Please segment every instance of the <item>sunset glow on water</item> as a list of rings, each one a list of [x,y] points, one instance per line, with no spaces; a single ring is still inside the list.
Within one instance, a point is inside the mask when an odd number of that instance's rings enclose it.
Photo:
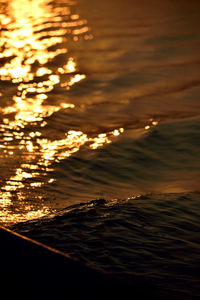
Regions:
[[[199,63],[200,41],[199,37],[200,5],[199,1],[100,0],[33,0],[0,0],[0,224],[79,258],[84,262],[132,281],[135,276],[145,276],[152,285],[168,289],[191,299],[197,299],[200,293],[198,261],[200,256],[199,250],[200,150],[199,136],[200,130],[200,72]]]
[[[35,206],[24,201],[26,191],[40,187],[44,184],[55,182],[53,178],[46,179],[47,174],[55,168],[50,168],[53,164],[69,157],[84,145],[92,149],[96,149],[111,141],[110,137],[122,132],[121,129],[91,137],[81,131],[69,130],[59,139],[52,139],[41,132],[44,127],[48,127],[48,121],[51,116],[59,111],[75,109],[75,104],[60,100],[56,103],[48,103],[49,94],[53,93],[55,88],[69,92],[70,88],[86,78],[86,74],[79,73],[77,62],[70,54],[67,48],[67,42],[71,39],[76,41],[80,39],[87,40],[93,37],[87,25],[87,20],[72,12],[75,2],[70,2],[63,8],[54,5],[50,2],[41,0],[33,1],[13,0],[8,2],[5,9],[0,14],[1,37],[0,46],[2,50],[0,54],[1,63],[0,70],[0,81],[9,82],[14,93],[7,98],[6,103],[1,108],[2,119],[0,124],[1,140],[1,157],[12,161],[12,156],[18,158],[15,166],[11,167],[11,176],[4,180],[1,189],[1,220],[6,223],[37,218],[48,213],[49,209],[43,202]],[[13,211],[13,204],[16,200],[21,202],[19,212]],[[60,61],[56,68],[53,64],[56,59]],[[0,97],[5,97],[3,92]],[[33,11],[38,11],[34,15]]]

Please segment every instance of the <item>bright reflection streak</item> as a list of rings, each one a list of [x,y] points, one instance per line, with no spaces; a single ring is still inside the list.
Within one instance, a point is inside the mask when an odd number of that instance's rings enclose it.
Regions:
[[[149,124],[144,127],[146,129],[144,130],[149,130],[150,129],[154,126],[157,126],[158,125],[158,121],[156,121],[152,119],[151,118]]]
[[[82,80],[86,78],[86,75],[82,74],[78,74],[74,75],[74,76],[70,78],[70,80],[60,85],[63,87],[67,87],[65,88],[68,89],[73,85],[76,83],[77,83]]]
[[[74,58],[70,57],[67,63],[67,64],[62,67],[58,68],[58,72],[62,74],[68,73],[72,73],[76,71],[76,64],[73,59]]]
[[[66,49],[66,41],[70,38],[75,41],[81,38],[86,40],[92,38],[86,20],[81,20],[79,15],[71,12],[72,2],[66,7],[54,7],[50,0],[8,0],[7,9],[4,13],[0,13],[0,80],[9,82],[16,91],[15,95],[10,96],[5,106],[0,106],[0,111],[3,117],[0,126],[0,158],[7,161],[10,170],[2,182],[0,193],[0,217],[3,223],[9,224],[40,217],[48,213],[52,209],[45,204],[42,197],[39,193],[30,202],[27,195],[47,184],[52,184],[56,179],[47,177],[54,169],[54,164],[66,159],[84,147],[93,150],[111,142],[113,138],[123,133],[123,128],[118,129],[92,137],[81,131],[68,130],[62,138],[52,139],[44,134],[44,127],[48,127],[50,117],[61,110],[72,109],[76,106],[64,100],[53,103],[48,100],[57,88],[70,90],[71,87],[86,78],[86,74],[79,74],[75,59],[68,55],[68,49]],[[3,91],[0,96],[4,96]]]
[[[43,105],[44,101],[47,97],[45,94],[40,94],[35,96],[35,98],[34,98],[16,97],[18,96],[13,97],[14,102],[13,106],[5,107],[7,108],[2,109],[3,114],[8,114],[15,113],[15,120],[9,122],[9,125],[13,127],[13,128],[17,128],[18,127],[23,128],[29,123],[39,122],[43,121],[43,119],[50,116],[55,112],[59,111],[60,109],[67,108],[74,108],[74,104],[61,103],[59,106]],[[35,90],[29,89],[25,94],[28,92],[31,93],[31,92],[35,92]]]

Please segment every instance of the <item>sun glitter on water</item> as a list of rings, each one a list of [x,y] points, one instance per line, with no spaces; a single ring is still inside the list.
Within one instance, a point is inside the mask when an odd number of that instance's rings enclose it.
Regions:
[[[79,14],[71,12],[75,3],[70,2],[66,7],[56,7],[48,0],[37,0],[33,1],[21,0],[10,0],[0,14],[1,37],[0,42],[0,59],[3,63],[0,68],[0,80],[9,82],[17,90],[12,97],[7,101],[8,105],[0,107],[2,118],[0,129],[1,136],[0,145],[0,159],[12,162],[15,157],[15,162],[9,171],[6,179],[2,181],[1,187],[0,216],[3,223],[13,223],[40,217],[47,214],[51,209],[41,199],[41,195],[36,194],[36,204],[28,202],[27,191],[40,188],[45,184],[51,184],[56,180],[47,176],[54,170],[53,164],[68,158],[85,145],[93,150],[111,142],[111,137],[115,137],[124,132],[122,128],[106,133],[101,133],[92,138],[82,131],[68,130],[63,138],[54,140],[43,135],[42,129],[48,126],[48,120],[53,114],[62,110],[75,109],[75,104],[62,101],[53,104],[48,103],[49,96],[57,86],[69,92],[74,85],[87,78],[86,74],[79,72],[75,59],[68,54],[67,43],[69,39],[77,41],[81,38],[85,40],[93,39],[86,20],[81,19]],[[59,56],[63,57],[60,64],[56,69],[52,64]],[[20,206],[19,212],[15,209],[15,205]],[[5,93],[1,93],[2,98]]]

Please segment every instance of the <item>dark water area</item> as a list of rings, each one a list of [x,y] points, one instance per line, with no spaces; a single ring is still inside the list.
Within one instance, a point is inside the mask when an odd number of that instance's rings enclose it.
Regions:
[[[200,192],[199,184],[200,176],[200,67],[200,1],[115,0],[105,1],[80,0],[74,1],[50,0],[0,0],[0,198],[0,224],[64,251],[84,261],[129,280],[133,280],[134,276],[140,276],[154,285],[168,289],[191,299],[199,298],[200,224],[199,220]]]
[[[101,199],[84,204],[77,205],[64,210],[55,216],[49,216],[39,221],[16,225],[14,229],[23,234],[68,253],[73,257],[77,257],[84,262],[116,275],[125,280],[134,284],[136,278],[143,280],[146,284],[170,291],[187,299],[197,299],[200,292],[199,279],[200,275],[199,264],[200,249],[199,242],[199,236],[200,226],[199,221],[200,193],[190,193],[188,194],[153,194],[120,201],[108,201]]]

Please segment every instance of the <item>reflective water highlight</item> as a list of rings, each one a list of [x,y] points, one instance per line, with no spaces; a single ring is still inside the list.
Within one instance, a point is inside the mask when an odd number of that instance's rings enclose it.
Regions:
[[[0,125],[1,137],[1,158],[12,162],[12,157],[17,158],[14,166],[10,169],[11,175],[4,179],[1,188],[1,219],[3,223],[9,223],[37,218],[49,212],[48,205],[44,204],[39,196],[36,207],[32,202],[28,204],[20,199],[26,199],[27,190],[40,187],[45,184],[55,182],[53,178],[46,180],[47,174],[55,169],[49,167],[53,164],[69,157],[80,149],[83,145],[88,144],[89,148],[96,149],[111,141],[109,137],[118,135],[124,129],[116,129],[112,132],[99,134],[95,137],[90,137],[82,131],[69,130],[61,139],[46,138],[40,130],[48,124],[48,118],[58,111],[75,108],[74,104],[60,101],[57,105],[48,103],[49,94],[58,86],[69,91],[71,87],[86,78],[86,74],[80,74],[75,59],[68,55],[67,42],[69,38],[78,41],[81,37],[86,40],[91,39],[92,35],[87,24],[87,20],[81,19],[78,14],[73,13],[74,2],[66,2],[63,7],[57,6],[46,0],[29,1],[19,0],[10,0],[0,15],[1,27],[1,52],[0,57],[1,61],[0,74],[0,80],[14,83],[11,87],[13,95],[7,98],[6,105],[1,107],[2,121]],[[52,64],[55,59],[63,54],[61,62],[56,68]],[[13,207],[15,201],[19,201],[17,213]],[[0,93],[3,98],[4,93]]]
[[[180,192],[197,190],[199,177],[196,138],[198,130],[199,105],[199,63],[198,14],[192,2],[173,3],[167,0],[152,4],[148,1],[128,1],[122,5],[120,1],[95,3],[90,0],[68,1],[6,1],[1,0],[0,21],[1,27],[0,76],[1,92],[0,145],[1,179],[2,217],[3,223],[9,225],[10,220],[17,222],[26,219],[27,213],[48,212],[56,211],[69,205],[103,197],[107,199],[130,197],[134,195],[156,192]],[[195,157],[196,166],[192,161]],[[173,158],[167,154],[172,153]]]
[[[82,0],[72,1],[66,0],[42,1],[0,0],[0,192],[0,222],[5,226],[13,226],[17,230],[76,256],[101,268],[110,270],[132,280],[135,275],[145,276],[158,286],[172,290],[191,299],[199,296],[199,269],[196,262],[199,257],[199,216],[200,144],[199,140],[200,124],[200,75],[199,60],[200,42],[199,35],[200,3],[195,0],[188,1],[110,0]]]

